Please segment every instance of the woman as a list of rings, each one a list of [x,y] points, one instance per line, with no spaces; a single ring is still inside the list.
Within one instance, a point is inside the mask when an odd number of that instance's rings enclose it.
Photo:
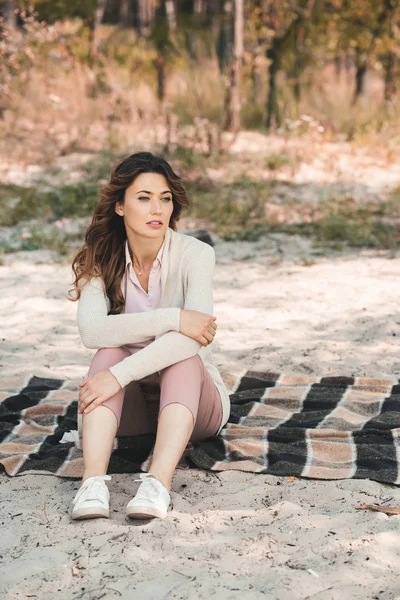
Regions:
[[[211,347],[218,326],[213,311],[212,279],[215,265],[215,249],[196,238],[175,231],[182,210],[188,206],[188,199],[180,179],[164,159],[149,152],[138,152],[118,162],[113,168],[110,182],[103,189],[85,237],[85,243],[71,264],[75,277],[73,284],[78,299],[77,324],[84,346],[97,349],[85,379],[80,385],[78,405],[78,430],[82,440],[84,471],[81,485],[72,502],[71,518],[109,517],[109,491],[105,482],[112,478],[106,474],[115,436],[156,432],[156,439],[147,473],[140,474],[141,486],[126,508],[126,514],[133,518],[165,517],[170,501],[171,484],[174,471],[189,441],[205,439],[219,433],[229,418],[229,395],[218,370],[213,363]]]

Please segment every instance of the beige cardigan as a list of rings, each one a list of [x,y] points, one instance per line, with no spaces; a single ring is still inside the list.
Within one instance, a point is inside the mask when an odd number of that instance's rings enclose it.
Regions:
[[[213,315],[213,297],[212,282],[215,265],[215,252],[213,247],[192,236],[177,232],[168,227],[165,236],[165,244],[161,269],[161,293],[160,308],[151,311],[112,315],[108,315],[110,304],[102,278],[94,278],[83,287],[77,308],[77,323],[83,344],[89,348],[117,347],[152,339],[151,343],[118,363],[109,369],[123,388],[132,380],[138,380],[169,366],[199,353],[221,396],[223,418],[218,434],[228,420],[230,412],[230,401],[228,391],[217,368],[213,363],[212,344],[204,346],[199,342],[179,332],[181,309],[194,310]],[[82,415],[78,415],[78,431],[80,431]]]

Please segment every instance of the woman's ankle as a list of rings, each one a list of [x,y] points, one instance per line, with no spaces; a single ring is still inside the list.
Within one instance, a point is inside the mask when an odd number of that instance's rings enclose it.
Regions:
[[[172,484],[172,480],[168,478],[166,478],[160,473],[149,468],[148,473],[156,475],[161,484],[166,488],[169,493],[171,490]]]
[[[96,476],[106,475],[106,472],[104,472],[101,470],[97,470],[93,471],[89,471],[85,472],[84,473],[82,477],[81,484],[82,486],[83,484],[88,478]]]

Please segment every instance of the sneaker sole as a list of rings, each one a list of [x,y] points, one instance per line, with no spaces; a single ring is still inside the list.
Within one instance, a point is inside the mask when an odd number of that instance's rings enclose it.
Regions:
[[[104,508],[82,508],[82,509],[75,511],[71,514],[71,519],[82,519],[101,518],[101,517],[105,518],[109,518],[109,509]]]
[[[126,511],[126,515],[131,518],[136,518],[140,519],[147,518],[152,518],[157,517],[162,519],[168,516],[166,512],[156,508],[141,506],[135,506],[137,507],[127,508]]]

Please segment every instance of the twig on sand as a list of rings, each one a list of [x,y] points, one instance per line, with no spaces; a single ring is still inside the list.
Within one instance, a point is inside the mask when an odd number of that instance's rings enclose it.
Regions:
[[[189,579],[193,579],[193,577],[189,575],[184,574],[174,569],[171,570],[176,573]]]
[[[45,501],[44,506],[44,513],[47,520],[47,523],[51,522],[50,521],[47,514],[46,505],[48,501],[52,496],[52,494],[50,494]]]
[[[333,586],[331,586],[322,590],[319,590],[312,594],[304,598],[303,600],[308,600],[313,597],[322,592],[324,592],[333,589]]]
[[[100,591],[108,590],[114,592],[120,596],[122,596],[121,592],[118,590],[105,586],[101,586],[103,587],[97,588],[89,589],[82,592],[78,595],[74,596],[74,600],[78,600],[84,596],[86,594],[92,594],[93,592]],[[105,596],[105,594],[101,595],[95,600],[99,600]]]

